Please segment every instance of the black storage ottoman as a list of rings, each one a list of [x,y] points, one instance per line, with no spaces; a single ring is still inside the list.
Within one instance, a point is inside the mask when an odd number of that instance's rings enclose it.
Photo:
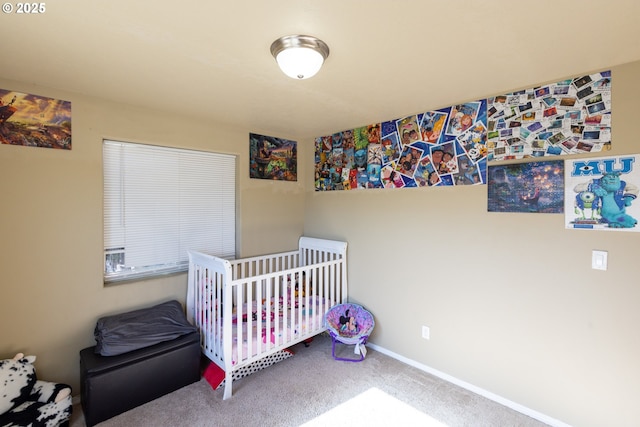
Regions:
[[[197,381],[201,378],[200,369],[201,354],[199,332],[194,332],[180,337],[144,348],[115,356],[102,356],[95,352],[95,346],[83,349],[80,353],[81,385],[81,402],[87,427],[89,427]]]

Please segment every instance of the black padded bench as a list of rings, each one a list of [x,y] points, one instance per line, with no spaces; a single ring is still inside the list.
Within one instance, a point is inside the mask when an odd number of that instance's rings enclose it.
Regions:
[[[115,356],[102,356],[96,353],[95,346],[80,350],[81,388],[81,401],[87,427],[89,427],[197,381],[201,378],[200,366],[201,356],[199,333],[193,332],[174,339]]]

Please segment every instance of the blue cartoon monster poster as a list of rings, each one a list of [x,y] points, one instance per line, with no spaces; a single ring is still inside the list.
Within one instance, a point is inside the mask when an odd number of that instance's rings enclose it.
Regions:
[[[565,167],[565,228],[576,229],[630,231],[639,231],[638,222],[640,215],[640,204],[636,199],[639,193],[640,181],[640,174],[635,163],[637,155],[624,155],[599,158],[594,158],[567,160]]]

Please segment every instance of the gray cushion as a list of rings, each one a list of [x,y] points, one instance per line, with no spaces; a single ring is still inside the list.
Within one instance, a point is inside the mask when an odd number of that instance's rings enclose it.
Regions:
[[[198,329],[188,322],[179,301],[174,300],[151,307],[100,318],[97,322],[94,333],[96,343],[95,352],[103,356],[111,356],[118,355],[166,341],[194,332]]]

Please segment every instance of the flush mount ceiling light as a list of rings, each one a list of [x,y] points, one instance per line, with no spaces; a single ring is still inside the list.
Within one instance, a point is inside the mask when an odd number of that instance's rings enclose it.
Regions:
[[[329,55],[329,47],[322,41],[312,36],[302,35],[290,35],[279,38],[272,43],[270,50],[282,71],[288,76],[295,79],[306,79],[315,75],[320,69],[324,61]]]

